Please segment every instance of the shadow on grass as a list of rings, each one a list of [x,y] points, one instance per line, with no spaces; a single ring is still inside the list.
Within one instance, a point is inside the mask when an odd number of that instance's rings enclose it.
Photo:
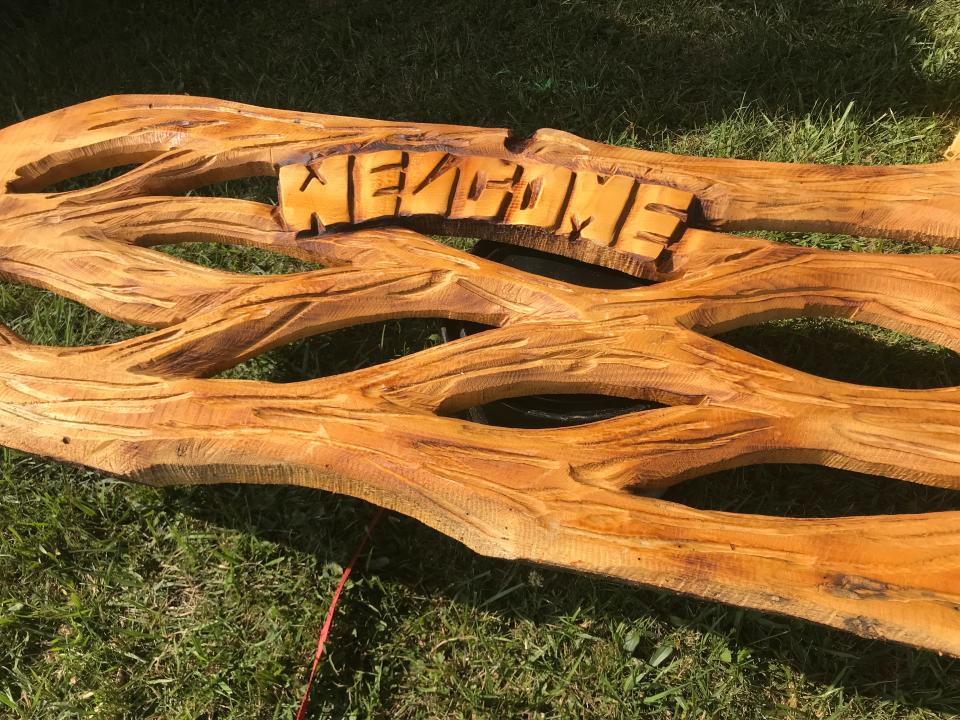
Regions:
[[[866,113],[946,112],[957,108],[960,82],[955,74],[919,70],[932,37],[909,3],[892,0],[786,0],[774,4],[729,0],[723,4],[684,0],[624,8],[624,4],[549,0],[464,0],[442,3],[386,3],[367,0],[190,3],[180,0],[151,5],[146,18],[141,4],[116,0],[14,0],[0,17],[0,70],[6,86],[0,101],[0,125],[91,98],[119,92],[193,93],[279,107],[349,115],[511,127],[523,133],[548,125],[602,140],[645,141],[727,118],[743,104],[777,117],[799,117],[853,101]],[[377,573],[383,580],[409,586],[419,595],[444,597],[541,623],[582,612],[599,619],[636,618],[649,613],[663,623],[723,636],[763,658],[797,668],[820,682],[916,707],[958,711],[957,663],[924,651],[871,641],[804,623],[565,573],[544,571],[542,587],[531,584],[499,600],[489,602],[525,565],[482,558],[414,521],[397,516],[377,531],[376,555],[393,561]],[[937,510],[960,507],[955,493],[818,468],[769,466],[740,470],[688,483],[672,491],[670,498],[703,507],[772,514],[811,515]],[[365,504],[299,488],[222,487],[169,490],[170,503],[187,514],[344,562],[371,513]],[[792,365],[823,374],[863,373],[856,360],[869,357],[873,382],[909,383],[924,375],[933,386],[955,371],[949,357],[931,371],[930,356],[872,346],[849,352],[802,353],[813,339],[802,335],[769,349],[796,348]],[[327,373],[331,345],[307,341],[285,351],[270,372],[278,380]],[[342,677],[370,669],[369,636],[334,636]],[[378,590],[367,587],[364,602],[346,606],[354,627],[373,627]],[[324,689],[341,710],[351,704],[344,683],[332,682]],[[341,342],[338,355],[361,355],[370,349],[345,350]],[[315,518],[328,517],[320,542]],[[759,669],[751,683],[762,687],[767,681]],[[336,503],[346,511],[325,512]],[[392,692],[388,677],[381,693]]]
[[[358,567],[358,577],[376,576],[378,582],[353,590],[353,598],[341,608],[330,644],[336,654],[335,676],[321,681],[325,700],[344,713],[351,707],[348,686],[357,673],[373,674],[382,657],[384,639],[401,630],[395,626],[373,631],[385,616],[378,610],[390,585],[406,587],[407,593],[390,593],[393,616],[417,615],[422,608],[416,598],[429,597],[432,604],[460,603],[479,612],[496,613],[505,624],[527,620],[540,625],[561,625],[565,618],[576,617],[600,627],[647,618],[664,627],[718,638],[734,652],[749,651],[753,659],[751,685],[763,685],[771,665],[786,665],[811,681],[859,695],[893,701],[908,707],[951,712],[960,710],[959,661],[893,643],[870,640],[798,620],[687,598],[667,592],[478,556],[456,542],[408,518],[394,515],[376,531],[371,555],[375,568]],[[329,504],[343,501],[328,494],[297,489],[241,486],[176,491],[176,509],[201,519],[312,553],[322,544],[330,560],[345,562],[374,511],[370,505],[352,500],[356,513],[335,513],[332,526],[323,527],[321,540],[316,525],[291,522],[290,508],[300,517],[330,516]],[[752,484],[783,504],[783,485],[774,486],[752,469],[743,472],[735,486]],[[721,481],[711,488],[713,504],[737,504],[744,496]],[[395,667],[380,678],[380,701],[389,708],[393,682],[402,682],[404,671]],[[926,508],[960,508],[960,497],[933,491]],[[657,641],[645,638],[636,651],[637,657],[646,658],[657,648]],[[830,472],[818,478],[822,484],[850,482],[841,472]],[[870,478],[862,478],[859,488],[884,493],[888,488]],[[505,589],[521,585],[505,599],[490,601]],[[756,511],[770,508],[757,502]],[[801,483],[803,474],[792,479]]]
[[[745,0],[710,3],[687,0],[631,6],[571,0],[462,0],[443,3],[385,3],[368,0],[261,3],[253,0],[196,4],[176,0],[150,7],[151,32],[143,32],[143,10],[121,0],[69,3],[56,0],[19,0],[0,22],[0,67],[8,87],[0,104],[0,122],[10,122],[90,98],[118,92],[183,92],[287,108],[372,117],[508,126],[524,133],[548,125],[602,139],[634,133],[641,141],[666,129],[680,131],[724,118],[743,104],[778,116],[802,116],[821,107],[844,106],[851,101],[869,113],[949,110],[956,106],[960,82],[944,58],[942,72],[920,61],[931,45],[930,32],[909,2],[786,0],[772,5]]]
[[[771,665],[786,665],[813,681],[867,697],[883,698],[910,707],[955,712],[960,708],[957,661],[896,644],[868,640],[805,622],[547,569],[536,570],[540,583],[524,582],[533,566],[479,557],[454,541],[406,517],[392,517],[375,534],[374,567],[366,570],[380,581],[359,591],[363,598],[350,604],[341,627],[372,628],[383,618],[375,609],[384,598],[383,584],[397,584],[410,590],[390,602],[412,603],[407,612],[417,614],[414,597],[431,597],[497,613],[507,622],[527,620],[546,625],[577,614],[601,625],[647,617],[669,627],[720,638],[736,652],[747,649],[753,658],[751,684],[762,684]],[[796,517],[823,517],[960,510],[960,492],[814,466],[763,465],[723,472],[684,483],[668,491],[667,499],[707,509]],[[839,375],[841,379],[896,386],[934,386],[957,381],[960,361],[954,353],[920,343],[891,343],[888,338],[865,334],[847,322],[830,320],[826,326],[807,320],[776,322],[727,334],[727,340],[808,372]],[[334,554],[330,559],[345,562],[373,511],[366,503],[301,489],[238,486],[174,491],[173,501],[182,512],[308,552]],[[324,697],[345,712],[350,704],[347,688],[354,673],[373,672],[380,641],[365,633],[334,634],[339,679],[324,683]],[[289,380],[289,368],[303,368],[321,361],[307,342],[288,348],[276,371]],[[380,678],[382,698],[389,704],[390,675]],[[490,602],[504,587],[520,584],[507,598]],[[312,518],[329,517],[331,523],[320,532]],[[378,566],[383,557],[391,560],[384,568]],[[655,650],[641,645],[638,654]],[[331,503],[343,511],[330,514]]]

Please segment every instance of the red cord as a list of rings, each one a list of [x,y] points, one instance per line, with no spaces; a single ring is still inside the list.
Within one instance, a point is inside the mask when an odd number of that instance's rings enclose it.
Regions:
[[[322,628],[319,635],[317,646],[307,685],[296,716],[296,720],[304,720],[312,685],[331,627],[336,607],[347,580],[373,532],[385,513],[384,509],[380,508],[370,523],[364,535],[343,572],[340,580],[332,596]]]

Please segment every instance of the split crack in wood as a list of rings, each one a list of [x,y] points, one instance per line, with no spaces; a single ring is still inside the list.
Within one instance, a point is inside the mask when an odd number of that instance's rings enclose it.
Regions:
[[[864,634],[960,654],[960,512],[808,520],[701,511],[646,496],[689,477],[758,462],[816,463],[949,488],[960,488],[960,387],[911,391],[846,384],[808,375],[713,340],[710,335],[769,319],[808,315],[851,317],[960,349],[960,258],[950,255],[850,255],[722,234],[729,229],[786,229],[882,236],[953,246],[960,244],[960,166],[955,163],[892,167],[833,167],[680,157],[601,145],[550,129],[513,143],[505,130],[385,122],[271,110],[191,97],[119,96],[77,105],[0,130],[0,278],[46,288],[121,321],[159,328],[146,335],[100,347],[64,348],[32,346],[4,328],[0,350],[0,440],[8,446],[149,483],[267,482],[297,484],[351,494],[413,516],[485,554],[530,560],[797,616]],[[494,329],[365,370],[285,385],[206,377],[292,340],[350,325],[402,317],[445,317],[484,323]],[[668,406],[569,429],[521,431],[473,424],[439,414],[532,392],[597,393],[656,401]],[[416,230],[459,228],[631,273],[656,284],[631,290],[594,290],[539,277],[446,247]],[[258,278],[198,266],[155,251],[150,246],[194,240],[251,245],[326,265],[324,270]],[[226,179],[279,173],[281,209],[235,199],[175,195]],[[43,188],[72,175],[129,163],[139,167],[89,188],[50,194]],[[704,226],[690,228],[693,208]]]

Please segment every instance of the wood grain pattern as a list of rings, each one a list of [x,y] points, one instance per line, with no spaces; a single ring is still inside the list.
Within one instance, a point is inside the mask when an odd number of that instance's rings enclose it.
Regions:
[[[898,167],[828,167],[680,157],[602,145],[549,129],[521,139],[501,130],[365,120],[273,110],[193,97],[120,96],[85,103],[0,130],[0,278],[47,288],[114,318],[159,329],[111,346],[68,348],[32,346],[5,328],[0,333],[0,443],[151,484],[242,482],[291,483],[351,494],[411,515],[485,554],[529,560],[805,618],[871,637],[886,638],[960,655],[960,512],[797,520],[697,510],[653,497],[671,484],[715,470],[763,462],[816,463],[948,488],[960,488],[960,387],[911,391],[846,384],[802,373],[719,342],[710,335],[769,319],[810,315],[855,318],[960,349],[960,256],[849,255],[722,234],[725,228],[835,231],[960,246],[960,163]],[[495,328],[366,370],[285,385],[208,377],[270,348],[348,325],[400,317],[458,317]],[[596,393],[657,401],[669,406],[563,430],[521,430],[482,426],[448,416],[465,407],[535,392]],[[420,233],[455,230],[538,248],[632,273],[655,284],[630,290],[593,290],[535,276],[449,248]],[[255,278],[197,266],[151,249],[152,245],[200,240],[250,245],[321,263],[325,270]],[[180,194],[191,188],[248,175],[279,175],[281,206]],[[111,180],[68,192],[44,191],[60,179],[129,162],[138,166]]]

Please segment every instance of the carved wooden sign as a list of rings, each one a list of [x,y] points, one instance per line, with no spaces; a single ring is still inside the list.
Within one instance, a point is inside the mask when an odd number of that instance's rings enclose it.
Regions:
[[[710,335],[773,317],[851,316],[960,350],[960,255],[845,254],[723,234],[724,229],[784,229],[849,233],[960,246],[960,163],[892,167],[833,167],[682,157],[607,146],[548,129],[520,141],[504,130],[366,120],[266,109],[195,97],[119,96],[86,103],[0,129],[0,277],[49,289],[117,319],[158,329],[130,340],[96,347],[44,347],[0,330],[0,440],[4,445],[152,484],[243,482],[296,484],[350,494],[410,515],[488,555],[529,560],[805,618],[858,633],[960,654],[960,513],[800,519],[703,511],[656,498],[664,487],[715,470],[764,462],[816,463],[949,488],[960,488],[960,387],[910,391],[842,383],[802,373],[722,343]],[[400,317],[442,317],[483,323],[492,329],[374,367],[287,385],[209,377],[277,345],[343,326]],[[523,430],[480,425],[451,415],[477,404],[535,393],[594,393],[659,402],[664,406],[573,428]],[[632,273],[654,284],[626,290],[587,289],[530,274],[442,245],[417,230],[453,230],[533,247]],[[230,273],[185,262],[149,246],[198,240],[251,245],[324,264],[323,270],[268,277]],[[192,188],[250,175],[279,175],[281,205],[182,194]],[[118,177],[65,193],[46,189],[63,178],[128,163],[137,165]]]
[[[420,216],[441,217],[452,220],[471,220],[539,229],[572,241],[583,240],[652,260],[657,258],[665,245],[679,235],[693,200],[692,193],[661,185],[645,184],[630,176],[601,174],[538,163],[520,163],[479,156],[458,156],[445,152],[411,152],[392,150],[360,154],[336,155],[280,169],[280,207],[289,226],[324,231],[327,227]]]

